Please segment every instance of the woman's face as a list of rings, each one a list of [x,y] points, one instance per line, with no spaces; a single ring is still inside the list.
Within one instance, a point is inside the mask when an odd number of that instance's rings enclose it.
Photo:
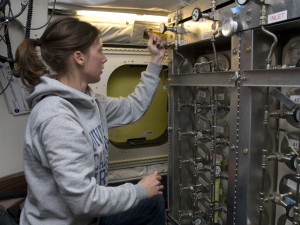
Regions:
[[[100,37],[92,44],[89,50],[86,55],[86,61],[84,65],[84,76],[88,84],[89,83],[96,83],[100,81],[100,77],[104,68],[104,64],[107,60],[107,59],[102,49],[103,47],[102,41]]]

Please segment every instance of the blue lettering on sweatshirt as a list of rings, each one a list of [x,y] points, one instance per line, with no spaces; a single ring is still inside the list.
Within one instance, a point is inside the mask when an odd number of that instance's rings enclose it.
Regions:
[[[98,126],[94,128],[90,131],[90,135],[93,141],[93,146],[95,165],[95,177],[97,181],[100,185],[107,185],[108,162],[108,145],[109,141],[107,137],[105,135],[104,130],[101,124],[98,125]]]

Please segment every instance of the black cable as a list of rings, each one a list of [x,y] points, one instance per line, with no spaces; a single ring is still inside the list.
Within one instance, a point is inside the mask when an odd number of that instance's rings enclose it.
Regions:
[[[4,38],[5,34],[6,31],[5,30],[3,35],[0,35],[0,41],[3,41],[6,45],[6,42]],[[2,27],[4,27],[4,24],[1,24],[0,30],[2,30]]]
[[[25,39],[31,38],[30,37],[30,31],[32,19],[33,9],[33,0],[29,0],[28,8],[27,17],[25,32]]]
[[[30,30],[38,30],[43,28],[49,24],[54,14],[56,4],[56,0],[54,0],[52,11],[48,20],[43,26],[35,28],[30,28]]]
[[[22,10],[15,16],[11,17],[5,17],[5,14],[3,18],[1,18],[1,21],[3,21],[1,25],[0,30],[3,28],[4,32],[3,37],[1,34],[1,38],[0,40],[4,42],[6,44],[7,48],[7,57],[1,56],[0,55],[0,60],[9,63],[10,68],[13,68],[14,66],[14,61],[13,56],[11,43],[10,39],[8,23],[9,23],[9,19],[14,19],[21,15],[26,7],[22,6]],[[8,82],[6,85],[0,93],[1,96],[7,89],[11,83],[13,79],[13,74],[11,74]],[[0,4],[0,7],[2,7],[2,3],[4,3],[3,13],[5,13],[5,11],[5,7],[7,3],[9,6],[9,14],[12,13],[10,1],[8,0],[6,2],[6,0]],[[0,8],[1,10],[3,9],[1,8]]]
[[[3,33],[4,31],[3,37],[1,34],[1,40],[6,44],[7,50],[7,57],[1,56],[0,57],[0,61],[3,62],[8,62],[11,69],[12,68],[14,67],[14,61],[13,56],[12,49],[9,32],[8,21],[9,20],[5,19],[5,14],[4,15],[4,21],[1,25],[0,29],[2,30],[3,27]],[[10,78],[7,84],[1,92],[0,95],[2,95],[7,89],[11,83],[11,82],[13,79],[13,74],[11,74]],[[8,2],[9,8],[9,12],[11,12],[11,7],[10,2]],[[5,9],[4,8],[4,13],[5,13]]]
[[[4,30],[7,31],[4,36],[5,38],[7,49],[7,58],[12,59],[11,63],[10,61],[9,64],[12,69],[14,66],[13,60],[14,58],[12,51],[11,40],[10,42],[10,37],[8,29],[8,24],[6,24],[8,23],[4,24]]]
[[[10,9],[10,14],[13,16],[9,17],[4,17],[6,18],[1,20],[2,24],[10,22],[16,20],[20,26],[25,29],[34,30],[38,30],[43,28],[49,24],[54,14],[55,10],[55,8],[57,0],[54,0],[53,7],[52,7],[50,16],[47,22],[43,25],[39,27],[33,28],[29,28],[25,26],[15,19],[17,18],[17,17],[23,13],[26,7],[26,5],[24,6],[22,6],[22,10],[18,14],[14,16],[11,10],[11,6]],[[10,1],[8,1],[9,6],[10,5]]]
[[[20,22],[22,21],[20,21],[16,18],[13,19],[9,21],[11,24],[11,22],[14,22],[22,28],[24,28],[23,24]],[[9,10],[9,16],[10,14],[13,18],[14,16],[12,10],[12,8],[10,2],[8,4],[9,8],[8,12]],[[2,25],[6,22],[8,22],[8,21],[4,21],[1,25]],[[1,31],[1,26],[0,29]]]
[[[5,31],[6,31],[4,36],[5,38],[6,43],[7,47],[7,54],[8,58],[13,58],[13,55],[11,46],[10,37],[7,24],[5,24],[4,27]]]
[[[7,59],[11,59],[10,60],[6,60],[6,62],[9,62],[10,66],[13,66],[13,55],[11,45],[9,33],[8,21],[5,16],[5,13],[4,16],[1,20],[4,20],[1,25],[0,29],[1,31],[3,27],[3,32],[4,34],[0,36],[0,41],[2,41],[6,44],[7,48]],[[10,13],[11,11],[11,7],[10,2],[8,2],[9,10]],[[5,59],[5,57],[4,57],[0,58],[3,62],[3,59]],[[4,14],[5,12],[5,8],[4,10]]]
[[[9,1],[10,0],[4,0],[0,2],[0,10],[4,9],[4,8]]]
[[[4,26],[4,30],[5,32],[4,36],[5,38],[5,42],[7,46],[7,50],[8,58],[1,56],[0,55],[0,60],[3,61],[9,62],[10,67],[12,68],[14,60],[13,61],[13,57],[11,47],[10,37],[9,36],[7,23],[6,23],[2,26]],[[0,94],[1,95],[6,91],[10,84],[13,78],[13,75],[11,75],[11,76],[8,83],[7,84],[4,88],[2,92]]]
[[[10,63],[14,62],[13,59],[8,58],[0,55],[0,61],[4,63],[5,62],[9,62]]]
[[[14,62],[11,45],[9,34],[8,25],[10,22],[15,21],[23,28],[25,28],[25,38],[29,38],[30,34],[29,30],[37,30],[41,29],[49,24],[54,14],[56,4],[56,0],[54,0],[54,2],[51,14],[48,20],[43,26],[35,28],[31,28],[31,27],[33,0],[30,0],[28,10],[27,22],[26,26],[25,26],[16,19],[18,17],[23,13],[27,5],[22,6],[21,10],[17,15],[13,15],[13,13],[11,9],[11,5],[9,0],[3,0],[5,1],[5,5],[8,4],[9,6],[9,15],[11,15],[12,16],[4,17],[1,19],[0,30],[1,30],[3,26],[4,31],[4,35],[0,35],[0,41],[3,41],[7,46],[7,56],[9,57],[0,56],[1,61],[8,62],[11,68],[13,68],[13,64]],[[4,88],[0,93],[1,96],[5,91],[6,91],[10,84],[13,79],[13,75],[12,74],[7,84]],[[4,2],[1,2],[0,7],[3,3],[4,6]]]
[[[13,78],[13,75],[11,75],[10,79],[6,86],[5,86],[3,90],[0,94],[1,95],[6,91],[10,84]]]
[[[2,19],[6,22],[8,22],[15,19],[21,15],[24,11],[25,10],[27,5],[22,6],[24,5],[22,5],[20,12],[15,15],[12,15],[12,17],[5,17]],[[10,3],[9,1],[9,5],[10,7]],[[9,8],[11,9],[11,7]],[[11,12],[11,10],[9,11]]]

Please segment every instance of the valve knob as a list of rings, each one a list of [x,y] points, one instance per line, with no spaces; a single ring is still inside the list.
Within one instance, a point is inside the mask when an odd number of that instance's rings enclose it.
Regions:
[[[291,220],[293,220],[294,214],[294,208],[295,204],[289,204],[286,208],[286,216]]]
[[[237,3],[240,5],[245,5],[249,3],[251,1],[249,0],[237,0]]]
[[[200,9],[198,8],[194,8],[194,10],[192,12],[192,20],[195,21],[199,21],[202,17],[202,13]]]
[[[161,23],[159,29],[160,33],[162,34],[166,32],[167,30],[167,28],[165,24],[163,23]]]

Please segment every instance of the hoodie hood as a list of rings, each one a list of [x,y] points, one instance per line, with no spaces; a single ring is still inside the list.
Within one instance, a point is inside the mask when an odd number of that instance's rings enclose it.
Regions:
[[[96,107],[95,106],[94,102],[95,96],[91,89],[90,90],[89,86],[87,92],[91,94],[91,96],[66,85],[53,78],[45,76],[40,77],[40,83],[35,87],[33,91],[26,99],[28,104],[30,108],[32,108],[41,100],[45,97],[50,96],[58,96],[63,98],[72,103],[76,103],[80,108],[80,106],[90,108]]]

